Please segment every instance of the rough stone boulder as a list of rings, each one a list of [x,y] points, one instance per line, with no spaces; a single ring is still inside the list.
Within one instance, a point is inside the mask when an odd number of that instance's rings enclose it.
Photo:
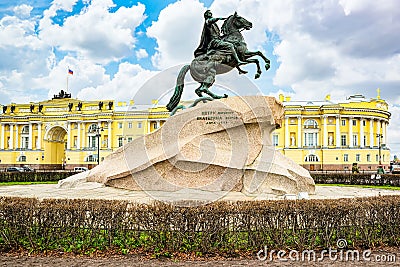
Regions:
[[[136,139],[117,150],[106,158],[101,164],[88,172],[63,181],[58,185],[67,187],[82,178],[89,182],[99,182],[109,186],[126,189],[151,191],[155,190],[170,191],[177,191],[185,189],[192,189],[208,191],[240,191],[246,194],[297,194],[301,192],[307,192],[312,195],[315,190],[314,182],[308,171],[274,149],[271,140],[271,134],[275,128],[280,126],[283,115],[283,107],[275,98],[262,96],[250,96],[240,97],[236,96],[199,104],[192,108],[181,111],[169,118],[161,128],[151,133]]]

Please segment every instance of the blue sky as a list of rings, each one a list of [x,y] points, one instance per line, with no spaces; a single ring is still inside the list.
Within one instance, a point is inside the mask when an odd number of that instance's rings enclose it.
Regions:
[[[146,82],[168,69],[172,72],[164,77],[169,81],[146,91],[149,101],[160,96],[164,86],[170,88],[179,66],[189,63],[199,42],[203,20],[203,13],[207,8],[213,11],[214,16],[225,17],[235,11],[253,23],[253,28],[243,33],[250,50],[261,50],[271,61],[272,68],[263,74],[259,80],[252,79],[256,68],[250,65],[243,67],[250,72],[246,76],[263,94],[275,96],[281,93],[290,96],[295,100],[323,100],[328,93],[334,101],[343,101],[351,94],[362,94],[367,98],[376,98],[376,89],[381,87],[381,97],[389,102],[392,118],[388,134],[391,140],[400,140],[400,50],[400,3],[396,0],[333,0],[329,1],[311,0],[182,0],[178,1],[68,0],[0,1],[0,104],[19,103],[45,100],[66,87],[66,78],[72,96],[83,100],[102,99],[128,100],[135,97]],[[192,90],[188,88],[185,97],[194,97]],[[67,76],[68,67],[74,71],[74,75]],[[216,84],[227,78],[217,77]]]

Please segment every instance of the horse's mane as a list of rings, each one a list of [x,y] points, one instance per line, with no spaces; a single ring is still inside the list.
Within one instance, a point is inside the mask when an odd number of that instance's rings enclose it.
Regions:
[[[221,28],[223,35],[227,35],[229,31],[229,28],[231,28],[232,21],[233,21],[232,19],[234,15],[230,15],[223,23],[223,24]]]

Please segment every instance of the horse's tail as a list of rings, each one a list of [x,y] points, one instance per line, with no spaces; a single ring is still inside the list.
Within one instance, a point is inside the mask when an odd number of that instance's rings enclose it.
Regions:
[[[178,75],[175,89],[174,93],[166,107],[168,111],[171,111],[178,105],[181,98],[184,86],[184,78],[186,74],[189,70],[190,69],[190,65],[187,65],[183,66]]]

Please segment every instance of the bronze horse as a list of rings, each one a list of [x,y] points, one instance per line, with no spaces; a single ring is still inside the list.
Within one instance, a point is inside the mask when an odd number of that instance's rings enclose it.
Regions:
[[[203,97],[203,92],[214,99],[224,98],[229,97],[225,94],[222,96],[212,93],[209,89],[215,81],[215,75],[222,74],[230,71],[234,68],[236,68],[242,73],[246,73],[240,69],[240,67],[228,51],[211,50],[204,54],[199,56],[192,60],[191,64],[183,66],[178,75],[174,93],[166,107],[170,111],[174,110],[180,101],[184,86],[184,78],[189,70],[191,75],[194,80],[200,83],[200,87],[195,90],[195,92],[199,97]],[[248,50],[241,31],[245,29],[248,30],[252,28],[252,23],[235,13],[229,16],[224,22],[222,26],[223,40],[233,44],[240,59],[247,64],[250,63],[255,63],[257,67],[257,71],[255,75],[255,79],[259,78],[262,72],[258,59],[251,57],[256,56],[260,56],[265,62],[265,69],[268,70],[270,66],[270,60],[264,56],[263,52],[257,51],[252,52]]]

